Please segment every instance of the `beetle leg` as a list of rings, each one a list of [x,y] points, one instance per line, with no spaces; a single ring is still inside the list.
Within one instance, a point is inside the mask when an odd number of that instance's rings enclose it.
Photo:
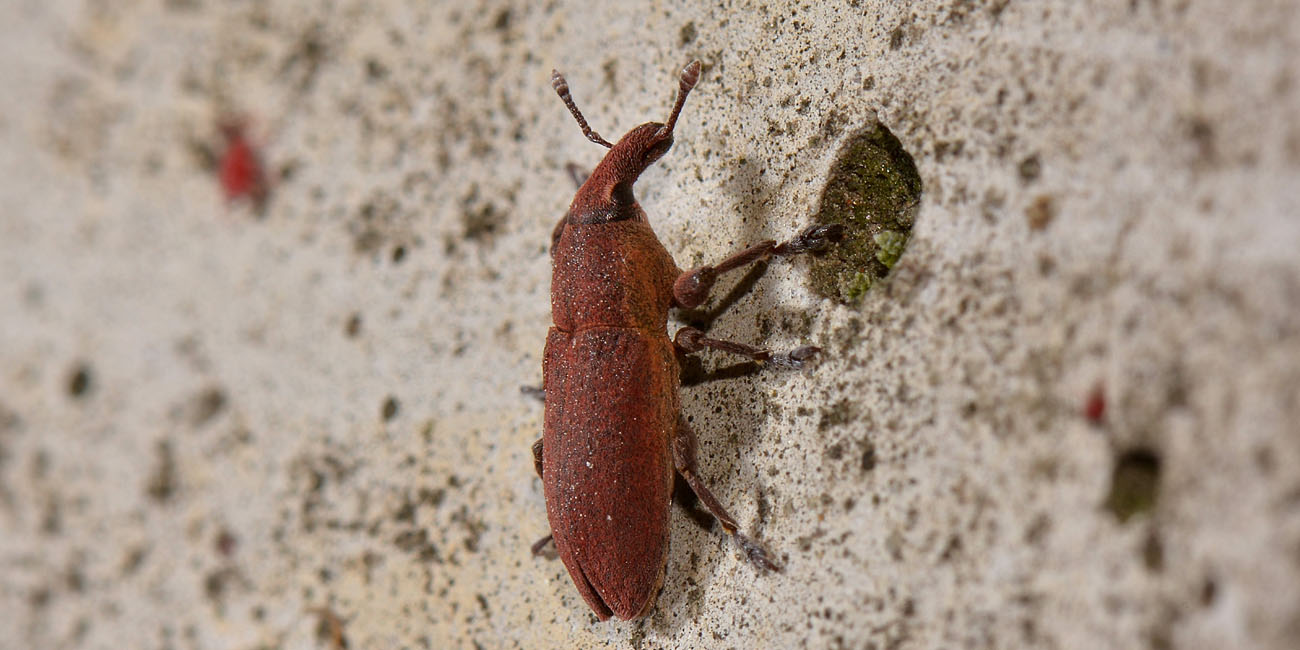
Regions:
[[[584,185],[590,173],[574,163],[570,162],[565,164],[565,169],[575,184],[579,189]],[[553,254],[561,236],[568,217],[567,213],[559,219],[553,229],[551,237],[551,253]]]
[[[544,551],[545,547],[553,541],[553,535],[550,534],[540,539],[531,546],[531,552],[533,556],[540,556]]]
[[[590,172],[585,170],[577,164],[570,162],[565,165],[566,170],[574,182],[576,187],[580,189],[590,175]]]
[[[521,394],[543,402],[545,401],[545,389],[539,386],[523,385],[519,387]]]
[[[779,245],[774,241],[770,240],[759,243],[734,254],[713,266],[705,265],[682,273],[674,282],[673,293],[677,306],[688,309],[696,307],[704,302],[720,274],[754,263],[767,260],[774,256],[785,257],[823,250],[832,243],[840,241],[843,237],[844,227],[840,224],[810,225],[792,239]]]
[[[759,543],[739,532],[738,524],[711,492],[698,475],[698,469],[696,461],[696,443],[694,434],[684,419],[679,418],[678,428],[673,443],[674,464],[677,471],[688,484],[704,506],[717,520],[737,544],[744,551],[749,562],[763,569],[780,571],[781,567]]]
[[[564,227],[567,223],[568,215],[566,214],[559,219],[553,229],[551,236],[551,241],[550,254],[554,256],[556,248],[563,233]]]
[[[674,282],[673,295],[677,306],[688,309],[696,307],[704,302],[720,274],[752,263],[769,259],[777,245],[775,241],[767,240],[736,253],[714,266],[705,265],[682,273]]]
[[[532,451],[534,459],[536,471],[540,479],[543,473],[542,457],[543,451],[543,439],[539,438],[532,446]],[[548,543],[553,542],[553,536],[549,534],[536,542],[531,547],[531,552],[533,556],[541,556]]]
[[[674,338],[674,345],[683,352],[688,354],[711,348],[746,357],[760,363],[767,363],[776,367],[796,369],[802,368],[806,362],[820,352],[820,348],[813,346],[802,346],[786,352],[777,352],[740,343],[710,338],[701,330],[689,326],[679,329]]]
[[[532,452],[534,459],[536,472],[540,479],[543,475],[543,466],[542,462],[543,454],[543,439],[538,438],[532,446]]]
[[[804,229],[794,238],[776,247],[772,254],[776,256],[788,256],[825,250],[830,244],[839,242],[843,239],[845,227],[841,224],[815,224]]]

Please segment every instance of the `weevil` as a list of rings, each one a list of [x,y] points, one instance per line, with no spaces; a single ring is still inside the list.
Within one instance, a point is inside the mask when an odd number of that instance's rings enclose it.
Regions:
[[[764,547],[739,531],[738,525],[698,475],[695,436],[680,412],[680,368],[678,356],[713,348],[779,367],[800,368],[820,350],[808,345],[783,353],[711,338],[698,328],[682,327],[671,340],[666,333],[669,309],[701,306],[720,274],[764,260],[818,250],[842,237],[842,226],[810,226],[789,242],[763,241],[714,264],[682,272],[656,236],[632,191],[639,176],[672,147],[674,127],[687,97],[699,78],[702,63],[694,61],[682,70],[677,98],[665,123],[651,122],[635,127],[614,144],[607,141],[591,128],[574,102],[564,77],[553,70],[551,83],[589,141],[610,149],[589,176],[575,175],[581,187],[552,234],[553,271],[551,297],[553,323],[546,340],[543,362],[544,433],[533,446],[535,468],[542,480],[551,535],[534,544],[535,554],[551,540],[578,590],[599,619],[641,617],[650,610],[664,578],[669,542],[669,516],[675,474],[680,476],[755,566],[779,571],[778,562]]]

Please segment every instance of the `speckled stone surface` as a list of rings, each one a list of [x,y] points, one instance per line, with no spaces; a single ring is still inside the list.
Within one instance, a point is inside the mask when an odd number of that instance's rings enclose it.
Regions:
[[[63,1],[14,0],[0,5],[0,605],[0,648],[872,648],[1300,648],[1300,58],[1300,4],[1230,0],[626,3]],[[678,69],[693,57],[706,64],[668,155],[640,180],[637,192],[663,242],[683,267],[714,260],[757,239],[789,237],[810,221],[841,143],[878,118],[914,159],[924,186],[911,239],[889,276],[848,306],[812,293],[808,260],[774,263],[712,327],[712,335],[782,348],[815,342],[826,350],[821,364],[801,373],[763,372],[686,388],[683,409],[700,435],[702,472],[742,525],[783,558],[784,573],[761,575],[719,534],[676,509],[666,581],[654,612],[643,621],[596,623],[559,563],[527,552],[548,526],[529,447],[540,434],[542,409],[518,390],[537,381],[549,312],[548,234],[574,192],[564,164],[594,165],[603,150],[585,141],[547,82],[552,66],[563,70],[593,127],[609,138],[668,111]],[[211,164],[221,145],[218,121],[242,114],[272,183],[264,210],[225,201]],[[732,361],[709,353],[706,370]]]

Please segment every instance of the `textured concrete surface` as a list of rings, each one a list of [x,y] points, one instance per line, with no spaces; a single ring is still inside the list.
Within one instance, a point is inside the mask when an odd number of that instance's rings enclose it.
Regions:
[[[1300,257],[1300,9],[1290,0],[975,1],[915,2],[544,3],[87,1],[12,0],[0,6],[0,605],[0,648],[485,648],[602,647],[1015,648],[1300,648]],[[718,534],[677,510],[666,582],[652,616],[638,623],[595,623],[559,563],[527,553],[548,526],[528,447],[541,431],[541,409],[517,388],[538,382],[548,314],[548,234],[573,192],[563,166],[599,160],[547,85],[551,67],[563,69],[591,123],[609,139],[668,110],[678,68],[695,56],[707,64],[668,154],[638,185],[639,199],[682,266],[714,259],[757,239],[788,237],[810,221],[841,142],[878,117],[913,157],[925,185],[910,242],[890,275],[849,306],[812,293],[808,260],[774,264],[712,327],[715,335],[782,348],[817,342],[827,355],[809,372],[752,374],[687,388],[683,404],[701,436],[703,473],[740,521],[785,560],[784,574],[760,575]],[[244,114],[273,186],[263,211],[224,200],[212,166],[221,118]],[[731,362],[706,354],[706,369]]]

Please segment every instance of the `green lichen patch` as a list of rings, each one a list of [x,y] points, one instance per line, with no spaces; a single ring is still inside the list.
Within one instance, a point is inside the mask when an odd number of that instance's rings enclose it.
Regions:
[[[896,264],[908,239],[907,235],[894,230],[885,230],[873,236],[873,241],[879,248],[876,253],[876,259],[890,269]]]
[[[847,227],[845,240],[812,261],[812,281],[814,290],[821,295],[845,302],[856,302],[897,264],[909,239],[922,191],[921,179],[911,156],[905,151],[897,138],[880,122],[876,121],[854,132],[843,144],[830,171],[814,221],[818,223],[841,223]]]

